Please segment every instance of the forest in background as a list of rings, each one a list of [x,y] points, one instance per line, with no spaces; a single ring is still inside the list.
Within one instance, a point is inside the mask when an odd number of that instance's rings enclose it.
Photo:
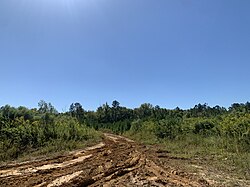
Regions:
[[[147,103],[142,104],[139,108],[132,109],[121,106],[119,102],[115,100],[110,106],[107,102],[93,111],[86,111],[80,103],[72,103],[67,112],[59,113],[52,104],[42,100],[38,104],[38,108],[29,109],[23,106],[17,108],[7,105],[0,107],[0,161],[5,161],[18,158],[23,155],[38,151],[41,154],[65,150],[71,150],[87,144],[99,141],[103,135],[99,131],[109,131],[118,134],[124,135],[146,144],[162,144],[174,154],[180,154],[188,156],[207,155],[226,155],[226,158],[234,165],[246,173],[249,173],[250,163],[249,157],[250,151],[250,103],[234,103],[228,108],[217,106],[211,107],[206,104],[197,104],[192,108],[185,110],[179,108],[171,109],[167,109]]]

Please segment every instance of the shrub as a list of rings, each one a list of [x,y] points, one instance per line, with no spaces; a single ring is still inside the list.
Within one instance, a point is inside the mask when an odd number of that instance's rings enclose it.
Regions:
[[[181,120],[178,118],[169,118],[171,119],[167,119],[161,120],[157,123],[155,133],[157,137],[162,139],[165,138],[171,139],[171,140],[176,138],[181,132]]]

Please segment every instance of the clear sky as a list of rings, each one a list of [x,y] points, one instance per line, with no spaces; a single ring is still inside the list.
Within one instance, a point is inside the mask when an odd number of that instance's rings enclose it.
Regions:
[[[207,103],[212,106],[217,104],[228,107],[232,102],[247,102],[250,98],[250,0],[245,0],[0,0],[0,106],[7,104],[18,106],[37,107],[38,101],[42,99],[53,104],[60,111],[66,111],[72,102],[80,102],[85,109],[94,109],[106,102],[110,103],[116,99],[124,106],[134,108],[146,102],[168,108],[174,108],[178,106],[182,108],[189,108],[199,103]]]

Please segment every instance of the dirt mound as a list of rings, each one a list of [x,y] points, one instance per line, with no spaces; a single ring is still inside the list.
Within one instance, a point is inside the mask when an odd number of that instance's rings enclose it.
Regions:
[[[105,139],[98,145],[81,150],[72,152],[65,156],[44,160],[8,165],[4,167],[0,168],[0,186],[33,186],[37,187],[70,186],[198,186],[209,186],[209,184],[206,180],[178,171],[172,169],[166,166],[163,166],[157,162],[157,155],[153,154],[149,155],[144,152],[144,147],[137,144],[133,141],[123,137],[110,134],[105,134]]]

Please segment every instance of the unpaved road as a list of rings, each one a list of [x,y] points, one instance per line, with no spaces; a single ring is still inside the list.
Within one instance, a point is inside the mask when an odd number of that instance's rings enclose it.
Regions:
[[[105,137],[102,142],[94,146],[72,152],[65,156],[65,155],[50,159],[27,162],[16,164],[8,165],[0,167],[0,186],[19,186],[23,187],[28,186],[42,187],[63,186],[196,186],[198,187],[211,185],[205,179],[182,172],[174,170],[166,165],[161,165],[157,160],[157,155],[147,153],[144,146],[139,145],[133,141],[120,136],[109,134],[105,134]]]

